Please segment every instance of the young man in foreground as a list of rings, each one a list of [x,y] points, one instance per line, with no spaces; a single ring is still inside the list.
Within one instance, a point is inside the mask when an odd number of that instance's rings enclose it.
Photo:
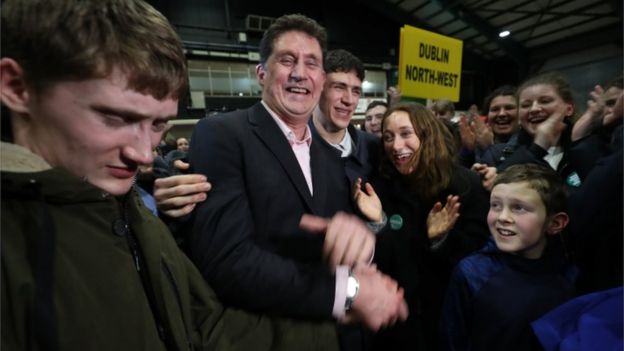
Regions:
[[[153,162],[152,151],[168,127],[167,121],[176,115],[178,99],[187,89],[186,63],[179,39],[164,17],[143,1],[111,0],[56,0],[52,1],[10,0],[2,4],[2,58],[0,62],[0,97],[11,123],[12,143],[2,144],[2,320],[2,349],[55,350],[182,350],[209,349],[214,350],[337,349],[335,330],[331,324],[299,323],[250,315],[240,311],[224,308],[194,266],[180,251],[164,225],[146,210],[133,187],[138,168]]]

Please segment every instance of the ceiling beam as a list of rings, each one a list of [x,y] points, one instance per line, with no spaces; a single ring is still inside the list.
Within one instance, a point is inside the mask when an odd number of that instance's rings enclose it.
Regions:
[[[407,12],[387,2],[378,0],[354,0],[385,17],[400,24],[406,24],[426,30],[438,33],[439,31],[426,23],[421,21]],[[482,61],[485,65],[485,61],[483,55],[479,54],[474,51],[466,49],[465,53],[475,60]]]
[[[539,11],[535,11],[513,10],[505,10],[504,12],[507,14],[522,14],[537,15],[542,13],[548,15],[573,15],[582,16],[603,17],[606,15],[610,16],[613,15],[609,12],[605,13],[582,13],[575,10],[570,12],[548,11],[543,12]],[[498,15],[501,14],[501,11],[491,10],[481,10],[483,11],[492,12],[496,11]]]
[[[621,23],[616,23],[605,27],[564,40],[560,40],[552,43],[549,43],[534,47],[529,50],[529,55],[532,62],[559,56],[578,51],[594,48],[605,45],[612,44],[622,48],[622,41],[623,37]]]
[[[547,36],[555,34],[562,32],[569,31],[569,30],[597,20],[601,20],[602,19],[588,18],[590,19],[583,20],[579,22],[573,23],[557,29],[537,35],[531,37],[527,39],[527,42]],[[568,40],[569,36],[567,37],[562,38],[562,40]]]
[[[482,19],[471,10],[461,5],[449,8],[448,11],[456,17],[461,19],[470,26],[475,29],[491,41],[497,42],[500,47],[521,67],[526,67],[528,58],[527,50],[518,43],[512,40],[506,39],[501,41],[498,35],[498,30]],[[437,0],[441,5],[446,8],[446,4],[450,0]]]
[[[611,0],[609,2],[612,8],[612,10],[619,18],[621,22],[623,19],[623,4],[621,0]]]
[[[424,2],[412,9],[408,11],[407,11],[410,15],[414,15],[414,14],[428,5],[429,5],[429,2],[426,1]]]
[[[521,29],[514,30],[514,34],[516,35],[533,29],[536,24],[531,24]],[[528,18],[532,17],[532,15],[527,15],[504,24],[508,26],[524,20]],[[561,15],[543,22],[540,22],[539,25],[547,24],[566,17],[565,15]],[[545,8],[544,11],[548,11],[549,8],[553,8],[559,6],[568,1],[569,0],[563,0]],[[585,10],[590,9],[596,5],[588,5],[576,10]],[[489,20],[501,14],[500,12],[490,16],[489,16],[484,20]],[[467,38],[464,40],[472,40],[480,35],[478,34]],[[590,20],[594,20],[593,16]],[[511,10],[516,7],[512,7]],[[493,50],[487,50],[490,52]],[[530,38],[526,40],[533,39]]]
[[[502,14],[507,10],[504,11],[500,10],[487,10],[490,11],[496,11],[496,13],[485,18],[486,22],[492,18],[493,18]],[[516,5],[509,8],[509,10],[512,10],[525,5],[526,4],[522,3]],[[464,30],[468,27],[465,27],[452,33],[449,35],[453,35],[460,32]],[[480,35],[481,34],[477,34],[477,35],[467,38],[467,40],[470,40]],[[489,1],[491,2],[486,5],[488,5],[497,0]]]
[[[451,0],[447,1],[450,2],[445,6],[439,6],[442,8],[436,12],[428,16],[430,18],[434,18],[446,12],[452,8],[458,5],[461,2],[458,0],[449,1]],[[433,3],[437,3],[437,1],[433,1]]]
[[[531,17],[533,17],[533,15],[531,15],[527,14],[516,19],[505,23],[506,26],[510,26],[514,24],[522,21]],[[567,3],[569,0],[562,0],[549,7],[547,7],[542,10],[546,11],[550,8],[556,7],[563,4]],[[498,11],[498,12],[485,18],[486,19],[483,20],[488,21],[500,15],[505,13],[505,11]],[[527,4],[526,3],[522,3],[517,5],[510,8],[510,10],[512,10],[523,6]]]
[[[566,31],[568,31],[573,28],[589,23],[593,21],[596,21],[596,19],[592,18],[561,27],[555,30],[549,31],[532,37],[526,40],[525,43],[532,40],[555,34]],[[571,40],[570,37],[575,37],[573,36],[567,36],[569,37],[564,37],[560,39],[557,39],[557,41],[562,40]],[[492,52],[496,50],[487,50],[487,52],[491,53]],[[531,49],[529,48],[527,47],[527,49]]]
[[[559,15],[544,21],[539,22],[538,25],[542,26],[545,25],[555,22],[572,15],[564,14],[563,15]],[[590,4],[577,9],[579,11],[583,11],[592,9],[596,5],[594,4]],[[532,26],[530,26],[522,29],[516,30],[515,29],[514,34],[517,34],[525,32],[529,30],[533,30]],[[591,18],[583,22],[594,20],[594,18]],[[526,39],[529,40],[534,39],[530,36]]]
[[[465,5],[468,6],[474,10],[480,10],[487,6],[489,6],[494,3],[495,3],[499,0],[489,0],[484,3],[480,4],[478,2],[471,4],[469,3]]]
[[[401,24],[406,24],[424,29],[431,31],[436,30],[427,24],[410,15],[405,11],[401,9],[397,6],[385,1],[375,0],[355,0],[387,18]]]

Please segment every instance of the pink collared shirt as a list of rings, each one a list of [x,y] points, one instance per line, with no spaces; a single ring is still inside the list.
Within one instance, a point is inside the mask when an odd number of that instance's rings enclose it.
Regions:
[[[288,141],[296,157],[306,181],[311,195],[313,195],[313,188],[311,176],[310,157],[310,147],[312,140],[312,135],[309,127],[307,124],[303,139],[304,140],[297,140],[294,132],[278,117],[276,113],[271,110],[264,101],[260,101],[277,124],[280,129]]]
[[[300,166],[311,194],[313,195],[313,189],[311,176],[310,155],[310,147],[312,140],[312,135],[309,126],[306,125],[306,129],[303,140],[297,140],[294,132],[279,118],[275,112],[270,109],[264,101],[261,101],[262,104],[269,113],[285,136],[291,146]],[[335,297],[332,311],[332,315],[337,318],[342,318],[345,314],[345,307],[347,290],[348,270],[348,266],[338,266],[336,269],[336,274]]]

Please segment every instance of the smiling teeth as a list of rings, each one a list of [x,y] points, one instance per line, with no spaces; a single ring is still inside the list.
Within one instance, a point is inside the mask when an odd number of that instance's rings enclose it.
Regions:
[[[309,91],[308,90],[304,88],[290,87],[292,88],[287,88],[287,91],[297,93],[305,94]]]
[[[515,235],[515,233],[511,231],[503,229],[498,229],[499,234],[501,234],[503,236],[511,236]]]
[[[534,118],[530,118],[529,121],[531,123],[540,123],[546,120],[548,118],[536,117]]]

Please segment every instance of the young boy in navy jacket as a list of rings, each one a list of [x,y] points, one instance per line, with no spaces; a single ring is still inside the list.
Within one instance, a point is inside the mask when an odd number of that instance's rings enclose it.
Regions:
[[[565,228],[569,220],[566,211],[567,200],[563,180],[553,171],[538,165],[523,164],[510,167],[498,176],[491,193],[490,208],[487,220],[492,238],[480,251],[460,261],[454,272],[447,292],[441,328],[444,347],[449,350],[526,350],[541,349],[528,324],[573,296],[575,269],[566,260],[560,234]]]

